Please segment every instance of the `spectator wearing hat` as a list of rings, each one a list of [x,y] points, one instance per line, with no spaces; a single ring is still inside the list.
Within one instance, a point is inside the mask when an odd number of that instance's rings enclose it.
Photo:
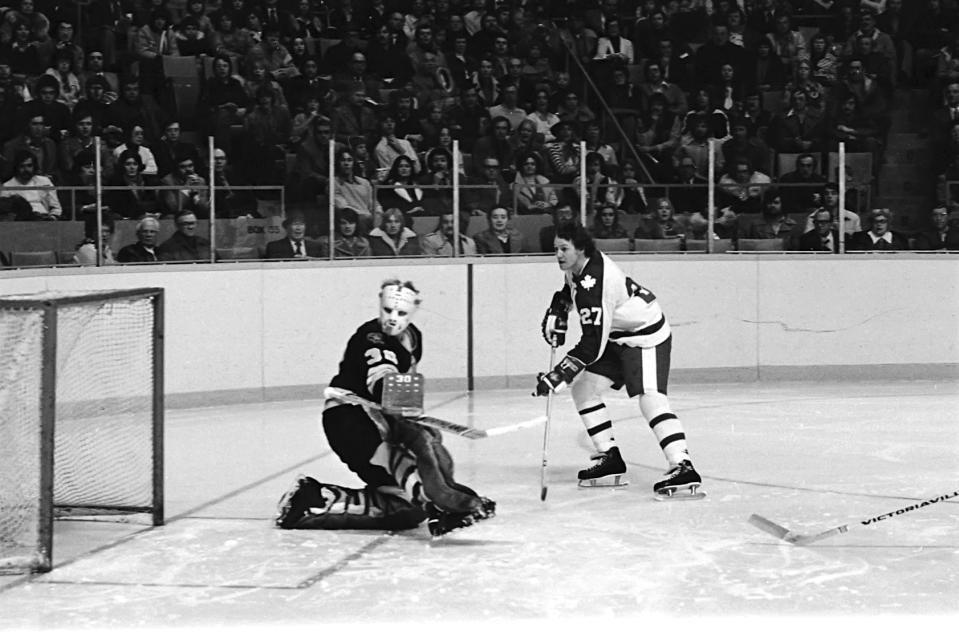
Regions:
[[[104,190],[104,200],[114,214],[122,218],[135,219],[149,213],[155,213],[159,216],[156,190],[152,189],[157,185],[156,177],[147,177],[142,173],[145,167],[142,158],[136,150],[126,150],[117,158],[114,172],[107,178],[106,185],[114,189]]]
[[[195,162],[191,156],[184,156],[176,160],[176,168],[161,179],[160,186],[177,189],[158,190],[161,211],[164,216],[176,215],[186,210],[205,218],[209,217],[210,194],[205,180],[196,173]]]
[[[13,160],[17,152],[24,151],[30,152],[35,162],[33,172],[40,175],[53,176],[57,173],[59,162],[56,143],[46,135],[47,127],[45,117],[41,112],[28,117],[24,122],[24,133],[6,142],[3,149],[3,157],[9,163]],[[5,167],[4,176],[9,175],[15,168],[15,164]]]
[[[350,258],[371,256],[370,240],[360,231],[359,214],[350,207],[338,208],[335,213],[334,234],[332,244],[333,258]],[[329,257],[332,248],[329,234],[319,237],[320,257]]]
[[[175,217],[176,231],[156,249],[159,262],[192,262],[209,261],[211,257],[210,240],[197,234],[197,215],[190,210],[185,210],[178,213]]]
[[[307,224],[305,214],[298,210],[289,210],[282,224],[286,233],[285,237],[266,243],[265,258],[270,259],[305,259],[310,257],[317,258],[324,257],[323,250],[319,242],[306,238],[306,232]]]
[[[42,220],[58,220],[62,214],[62,209],[53,182],[46,176],[41,175],[36,172],[38,164],[36,157],[29,149],[16,149],[11,156],[12,160],[13,176],[3,184],[4,188],[0,196],[6,196],[17,195],[23,198],[29,203],[35,218]]]
[[[159,221],[153,217],[147,216],[139,220],[136,226],[137,241],[121,248],[116,255],[116,262],[121,263],[150,263],[158,261],[157,252],[157,244],[160,227]]]
[[[392,168],[395,162],[399,157],[404,156],[411,160],[413,164],[413,176],[417,175],[422,171],[415,147],[407,140],[396,136],[396,115],[391,112],[387,112],[382,115],[379,123],[380,137],[374,147],[374,159],[378,168]]]
[[[580,152],[578,139],[580,135],[578,122],[569,119],[560,121],[551,127],[551,132],[555,138],[544,146],[551,172],[551,178],[560,183],[572,181],[574,177],[578,175],[580,168]]]

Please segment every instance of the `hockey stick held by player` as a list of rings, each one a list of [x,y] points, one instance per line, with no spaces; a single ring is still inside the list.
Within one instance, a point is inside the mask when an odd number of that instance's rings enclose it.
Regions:
[[[664,478],[653,485],[656,498],[702,498],[700,477],[690,461],[683,426],[670,406],[667,395],[672,336],[669,324],[654,294],[624,274],[618,265],[595,247],[590,233],[575,222],[563,222],[557,226],[554,243],[556,260],[565,280],[563,288],[553,295],[542,325],[544,339],[551,345],[557,340],[557,332],[566,328],[558,324],[572,307],[576,309],[582,331],[580,340],[551,371],[538,377],[534,395],[547,395],[569,387],[575,407],[598,454],[593,465],[578,473],[579,485],[584,486],[621,485],[626,466],[616,445],[610,416],[602,397],[607,390],[625,388],[629,397],[638,397],[641,412],[659,443],[669,466]]]
[[[425,520],[433,537],[495,516],[495,503],[454,480],[453,462],[435,425],[402,415],[402,411],[422,406],[422,380],[390,378],[398,374],[414,374],[422,356],[423,334],[411,321],[421,302],[420,294],[412,283],[388,279],[381,287],[379,299],[380,316],[363,323],[349,339],[337,373],[330,383],[331,389],[345,391],[373,404],[359,404],[343,396],[327,396],[322,417],[324,433],[335,454],[366,484],[362,490],[326,484],[301,475],[280,501],[276,525],[282,528],[321,529],[372,529],[399,530],[413,528]],[[415,384],[399,396],[400,402],[395,410],[383,405],[384,382],[393,379]],[[419,389],[420,400],[411,399]]]

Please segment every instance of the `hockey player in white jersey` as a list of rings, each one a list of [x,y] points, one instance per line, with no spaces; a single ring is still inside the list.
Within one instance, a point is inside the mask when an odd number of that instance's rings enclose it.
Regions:
[[[672,338],[670,327],[654,294],[628,277],[610,258],[596,249],[589,232],[573,221],[558,225],[555,235],[555,254],[560,268],[565,274],[565,285],[553,297],[542,324],[544,338],[553,347],[565,343],[568,311],[574,306],[579,315],[582,337],[553,370],[538,377],[536,394],[543,396],[560,391],[569,385],[575,406],[597,452],[594,464],[578,473],[579,485],[584,486],[620,485],[626,467],[614,438],[611,419],[602,397],[604,390],[625,388],[630,397],[638,396],[640,409],[659,443],[669,466],[665,476],[653,485],[656,498],[692,499],[705,496],[700,490],[701,478],[692,465],[682,424],[670,408],[667,393]]]

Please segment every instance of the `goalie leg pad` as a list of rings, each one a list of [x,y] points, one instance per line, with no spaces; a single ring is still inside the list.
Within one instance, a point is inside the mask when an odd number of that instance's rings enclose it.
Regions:
[[[396,441],[415,454],[418,474],[426,496],[441,509],[453,512],[468,512],[480,508],[483,501],[473,490],[456,482],[453,475],[454,467],[452,457],[443,445],[441,435],[437,429],[428,425],[417,423],[416,419],[397,419],[395,426]]]
[[[426,512],[401,496],[382,492],[371,488],[357,489],[348,488],[333,484],[321,483],[315,498],[310,499],[310,506],[300,520],[292,528],[297,529],[312,529],[329,530],[346,529],[369,530],[406,530],[416,527],[426,519]]]

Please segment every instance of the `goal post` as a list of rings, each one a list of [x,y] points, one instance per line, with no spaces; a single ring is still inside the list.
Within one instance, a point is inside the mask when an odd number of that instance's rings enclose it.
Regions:
[[[52,568],[53,516],[146,514],[154,526],[164,522],[163,463],[163,288],[78,292],[48,292],[0,297],[0,572],[48,571]]]

